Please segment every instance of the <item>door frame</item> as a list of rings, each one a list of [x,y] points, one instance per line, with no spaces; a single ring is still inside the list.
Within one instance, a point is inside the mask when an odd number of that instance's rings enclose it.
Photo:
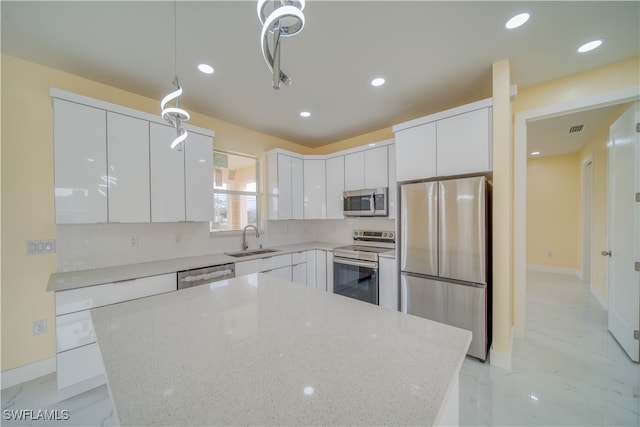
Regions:
[[[592,271],[593,235],[592,231],[593,219],[593,190],[594,186],[593,179],[594,175],[593,168],[593,155],[591,152],[587,157],[582,160],[581,168],[582,188],[582,209],[581,216],[582,220],[581,231],[581,264],[580,277],[581,281],[592,281]]]
[[[515,114],[514,133],[514,264],[514,333],[516,338],[524,338],[525,334],[526,308],[526,221],[527,175],[527,124],[531,122],[586,110],[640,100],[640,86],[633,86],[624,89],[602,93],[566,102],[523,111]]]

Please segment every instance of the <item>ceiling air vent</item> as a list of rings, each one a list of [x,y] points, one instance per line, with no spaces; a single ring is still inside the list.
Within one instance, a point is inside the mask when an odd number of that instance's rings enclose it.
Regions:
[[[575,125],[577,126],[572,126],[569,131],[569,133],[574,133],[581,132],[584,126],[585,125]]]

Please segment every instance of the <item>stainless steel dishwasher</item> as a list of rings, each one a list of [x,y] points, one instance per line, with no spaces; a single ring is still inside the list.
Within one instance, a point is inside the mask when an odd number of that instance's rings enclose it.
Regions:
[[[178,290],[202,285],[206,285],[215,282],[228,279],[235,277],[235,263],[228,263],[225,264],[202,268],[181,271],[177,272],[178,286]]]

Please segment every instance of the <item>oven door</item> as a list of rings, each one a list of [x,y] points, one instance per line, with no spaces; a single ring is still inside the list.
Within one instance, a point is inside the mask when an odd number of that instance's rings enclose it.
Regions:
[[[334,272],[334,293],[378,305],[379,301],[378,263],[353,259],[340,258],[334,256],[333,266]]]

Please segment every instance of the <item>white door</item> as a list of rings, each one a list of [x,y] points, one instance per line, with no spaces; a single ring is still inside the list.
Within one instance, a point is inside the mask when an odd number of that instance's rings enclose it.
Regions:
[[[609,144],[609,161],[608,184],[609,197],[608,208],[608,248],[602,255],[608,255],[608,328],[632,360],[639,361],[639,342],[634,337],[634,331],[639,329],[639,303],[640,273],[634,270],[634,263],[640,261],[640,203],[636,202],[637,195],[640,190],[640,134],[636,132],[636,123],[640,123],[640,103],[636,102],[610,127]]]

